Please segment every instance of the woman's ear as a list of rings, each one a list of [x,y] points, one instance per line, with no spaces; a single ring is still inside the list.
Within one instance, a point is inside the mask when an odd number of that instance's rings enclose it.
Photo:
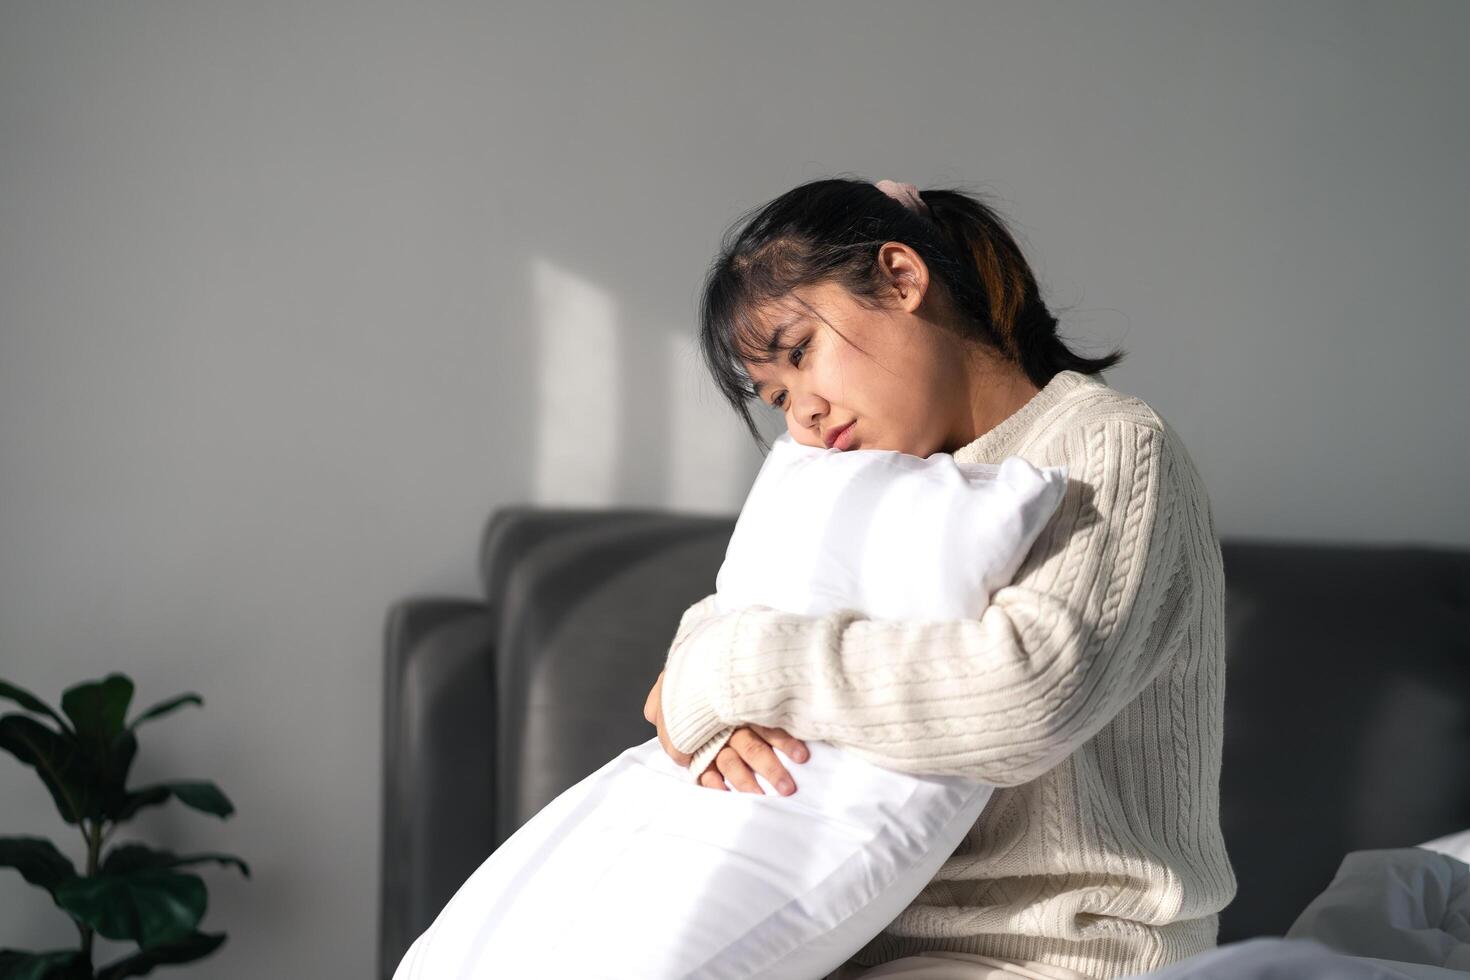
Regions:
[[[912,247],[900,242],[886,242],[879,250],[878,263],[888,277],[898,297],[898,303],[905,312],[914,313],[921,304],[928,289],[929,277],[927,266]]]

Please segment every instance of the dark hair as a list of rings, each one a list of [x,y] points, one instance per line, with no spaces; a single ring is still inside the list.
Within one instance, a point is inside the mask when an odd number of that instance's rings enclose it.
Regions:
[[[742,361],[769,363],[791,345],[769,352],[755,312],[762,304],[788,296],[793,289],[831,282],[845,287],[864,307],[881,308],[892,283],[879,267],[876,254],[884,243],[897,240],[913,248],[929,268],[931,285],[938,284],[957,330],[966,339],[1019,366],[1037,387],[1043,387],[1062,369],[1095,375],[1123,358],[1121,349],[1098,359],[1075,354],[1056,334],[1057,320],[1041,299],[1036,279],[1014,238],[997,213],[971,193],[955,189],[936,189],[919,192],[930,214],[917,213],[864,179],[830,178],[810,181],[741,216],[726,233],[705,279],[700,308],[700,352],[724,397],[732,404],[755,439],[767,449],[748,407],[756,392]]]

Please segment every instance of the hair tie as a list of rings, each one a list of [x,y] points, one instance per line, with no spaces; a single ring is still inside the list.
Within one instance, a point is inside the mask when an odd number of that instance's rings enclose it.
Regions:
[[[926,204],[919,195],[918,189],[913,184],[897,182],[885,179],[874,183],[879,190],[903,204],[913,212],[930,215],[930,210]]]

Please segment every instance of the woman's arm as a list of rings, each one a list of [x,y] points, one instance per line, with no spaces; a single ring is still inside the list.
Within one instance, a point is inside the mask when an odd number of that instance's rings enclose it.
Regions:
[[[670,646],[670,657],[685,641],[691,632],[702,623],[719,615],[716,606],[717,593],[712,593],[692,605],[683,613]],[[738,726],[726,725],[710,736],[695,750],[681,749],[692,753],[688,766],[691,780],[697,781],[702,773],[707,769],[720,749],[725,745]]]
[[[1009,585],[997,590],[979,619],[871,621],[852,609],[813,618],[756,605],[712,617],[670,650],[661,693],[663,715],[672,743],[682,752],[701,750],[739,724],[750,722],[784,729],[801,740],[828,740],[888,768],[917,773],[961,774],[1000,786],[1024,784],[1053,767],[1093,735],[1148,685],[1178,646],[1199,599],[1184,561],[1183,509],[1175,482],[1170,433],[1155,416],[1151,420],[1115,418],[1084,423],[1058,433],[1036,465],[1068,465],[1071,475],[1065,497]]]

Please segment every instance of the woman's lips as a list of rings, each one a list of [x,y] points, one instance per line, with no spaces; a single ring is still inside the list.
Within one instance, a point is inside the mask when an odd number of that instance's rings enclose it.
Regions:
[[[855,439],[853,432],[855,426],[855,422],[848,424],[845,428],[840,431],[831,447],[833,450],[844,451],[850,448]]]

